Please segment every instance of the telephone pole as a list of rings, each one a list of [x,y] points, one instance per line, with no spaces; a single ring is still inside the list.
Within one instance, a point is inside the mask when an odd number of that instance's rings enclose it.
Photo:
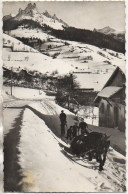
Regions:
[[[12,95],[12,72],[13,68],[11,66],[11,97]]]
[[[70,110],[70,94],[68,94],[68,110]]]

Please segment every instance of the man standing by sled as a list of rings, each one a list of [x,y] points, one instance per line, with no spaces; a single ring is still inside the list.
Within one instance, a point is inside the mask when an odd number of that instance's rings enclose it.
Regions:
[[[89,133],[87,129],[88,127],[87,123],[85,122],[83,118],[82,118],[80,123],[79,124],[79,130],[80,130],[81,128],[81,133],[80,132],[80,131],[78,132],[81,134],[84,134],[88,135]]]
[[[61,124],[61,137],[65,135],[65,127],[67,123],[66,119],[66,115],[62,109],[60,116],[59,116]]]

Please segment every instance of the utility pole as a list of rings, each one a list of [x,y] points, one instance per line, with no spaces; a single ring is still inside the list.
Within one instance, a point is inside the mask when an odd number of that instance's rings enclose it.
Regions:
[[[68,96],[68,110],[70,110],[70,93]]]
[[[70,95],[73,89],[73,76],[71,72],[69,79],[69,84],[70,84],[69,88],[68,101],[68,110],[70,110],[70,106],[71,96]]]
[[[11,97],[12,95],[12,72],[13,68],[11,66]]]

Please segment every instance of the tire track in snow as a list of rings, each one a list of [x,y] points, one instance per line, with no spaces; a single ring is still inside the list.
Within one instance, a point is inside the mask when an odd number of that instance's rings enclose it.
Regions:
[[[56,110],[56,106],[55,106],[48,101],[44,100],[46,106],[50,109],[53,114],[57,114],[58,116],[58,112]]]
[[[49,102],[43,101],[42,100],[41,104],[46,110],[48,114],[56,114],[56,112],[53,107],[49,104],[47,103]]]

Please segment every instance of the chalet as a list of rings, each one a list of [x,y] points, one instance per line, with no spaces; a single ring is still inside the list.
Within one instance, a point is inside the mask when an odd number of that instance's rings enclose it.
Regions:
[[[124,70],[121,68],[117,67],[106,83],[103,88],[97,95],[94,101],[95,105],[97,105],[99,108],[99,126],[107,127],[112,128],[117,128],[121,131],[124,131],[125,129],[125,84],[126,80]]]

